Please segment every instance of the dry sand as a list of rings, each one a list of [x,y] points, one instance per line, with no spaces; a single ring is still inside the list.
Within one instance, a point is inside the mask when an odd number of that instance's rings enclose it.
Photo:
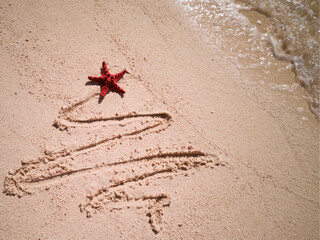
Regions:
[[[4,193],[0,195],[0,239],[317,239],[319,235],[319,178],[318,121],[308,110],[307,101],[299,103],[303,106],[305,121],[295,110],[297,105],[294,100],[269,88],[254,85],[254,75],[238,69],[222,55],[218,55],[209,49],[199,35],[191,28],[171,1],[0,1],[0,36],[1,132],[0,173]],[[86,85],[88,75],[99,76],[102,61],[106,61],[112,74],[126,68],[131,72],[118,82],[127,93],[123,96],[110,92],[99,105],[98,100],[99,86]],[[295,81],[293,72],[289,71],[282,75],[289,81]]]

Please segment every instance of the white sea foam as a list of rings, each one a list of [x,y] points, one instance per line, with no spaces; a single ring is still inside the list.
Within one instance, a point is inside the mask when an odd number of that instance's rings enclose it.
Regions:
[[[270,62],[268,62],[266,57],[272,55],[279,60],[289,62],[301,84],[309,93],[310,109],[319,119],[319,110],[320,78],[319,73],[320,69],[319,52],[319,1],[299,0],[267,0],[263,1],[255,0],[197,0],[177,0],[184,8],[188,13],[195,25],[200,26],[202,30],[205,34],[215,50],[220,49],[227,50],[230,57],[238,69],[249,68],[249,69],[264,68],[265,74],[269,73]],[[252,23],[247,15],[250,10],[259,14],[265,19],[259,19]],[[267,23],[268,26],[265,32],[258,31]],[[283,83],[279,82],[278,90],[283,89]],[[270,48],[266,51],[266,43]]]

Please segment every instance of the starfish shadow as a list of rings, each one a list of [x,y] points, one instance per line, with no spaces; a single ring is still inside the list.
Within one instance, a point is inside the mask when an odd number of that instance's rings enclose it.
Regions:
[[[100,94],[99,97],[98,104],[99,104],[103,101],[104,97],[103,98]]]
[[[100,85],[96,83],[91,81],[87,81],[85,84],[85,86],[98,85]]]

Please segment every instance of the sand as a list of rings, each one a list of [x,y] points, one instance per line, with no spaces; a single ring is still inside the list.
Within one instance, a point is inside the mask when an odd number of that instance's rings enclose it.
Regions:
[[[309,110],[307,100],[297,100],[267,87],[254,84],[255,75],[240,69],[224,55],[209,48],[203,38],[190,25],[174,2],[170,1],[16,1],[0,1],[0,39],[1,129],[0,178],[3,183],[3,192],[0,196],[0,239],[317,239],[319,235],[319,122]],[[118,83],[127,92],[122,96],[112,91],[99,103],[99,86],[86,84],[88,75],[99,76],[102,61],[106,61],[112,75],[126,68],[129,72]],[[291,83],[295,81],[293,72],[289,69],[281,76]],[[303,95],[304,89],[299,87],[297,94]],[[298,105],[303,109],[303,114],[296,111]]]

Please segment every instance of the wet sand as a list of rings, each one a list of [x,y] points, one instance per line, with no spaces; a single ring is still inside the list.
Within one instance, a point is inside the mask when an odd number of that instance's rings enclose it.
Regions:
[[[179,8],[169,1],[147,3],[143,1],[112,1],[108,4],[103,1],[43,1],[36,4],[24,1],[1,3],[0,39],[1,129],[0,177],[3,181],[3,192],[0,196],[0,236],[4,239],[261,239],[317,239],[319,232],[319,150],[318,121],[310,111],[301,87],[296,89],[297,99],[262,84],[255,84],[257,72],[241,70],[228,57],[214,51],[190,25]],[[99,76],[102,61],[106,61],[112,74],[120,72],[126,67],[129,72],[118,82],[126,92],[124,96],[111,92],[99,103],[99,86],[86,84],[88,76]],[[290,69],[279,75],[292,85],[295,77]],[[302,113],[295,110],[301,105]]]

